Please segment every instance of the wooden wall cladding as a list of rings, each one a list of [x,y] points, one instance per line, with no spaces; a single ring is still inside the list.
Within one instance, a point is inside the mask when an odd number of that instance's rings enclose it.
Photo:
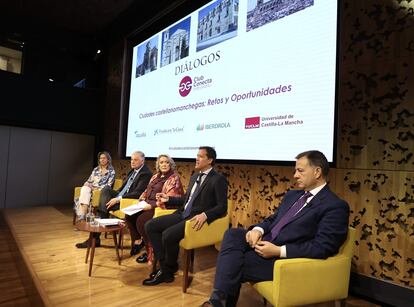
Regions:
[[[406,286],[414,287],[414,173],[389,171],[336,169],[334,181],[330,184],[338,195],[349,203],[351,208],[350,225],[357,230],[356,246],[354,250],[353,269],[358,273],[394,282]]]
[[[353,260],[353,268],[357,273],[374,277],[403,286],[414,287],[414,148],[414,19],[414,2],[398,0],[343,1],[341,36],[340,95],[339,111],[337,168],[335,171],[335,182],[331,184],[336,192],[349,202],[352,210],[350,225],[357,229],[358,238]]]
[[[414,99],[414,72],[412,68],[414,64],[414,56],[388,61],[362,65],[357,67],[347,68],[342,72],[342,88],[341,102],[339,108],[338,167],[349,168],[383,169],[404,171],[409,170],[414,171],[414,113],[413,109]]]
[[[414,170],[414,158],[413,154],[414,140],[414,113],[413,109],[414,99],[414,73],[413,69],[414,55],[414,6],[412,1],[344,1],[341,41],[342,51],[342,59],[340,79],[339,129],[338,142],[338,167],[398,170]]]

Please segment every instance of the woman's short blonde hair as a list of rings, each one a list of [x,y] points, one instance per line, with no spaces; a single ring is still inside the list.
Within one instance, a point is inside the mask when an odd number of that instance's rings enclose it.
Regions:
[[[176,169],[176,165],[174,161],[169,155],[166,154],[162,154],[158,156],[156,161],[155,166],[157,172],[160,172],[159,163],[160,159],[163,157],[167,158],[169,162],[171,170],[175,171],[174,170]]]

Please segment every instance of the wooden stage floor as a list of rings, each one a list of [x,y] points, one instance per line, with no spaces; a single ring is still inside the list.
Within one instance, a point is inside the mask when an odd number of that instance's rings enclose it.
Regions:
[[[193,279],[187,293],[183,294],[181,289],[182,279],[182,271],[177,272],[175,282],[151,287],[142,287],[142,280],[148,277],[151,268],[145,264],[138,264],[135,260],[136,256],[129,257],[130,240],[127,234],[124,240],[125,247],[121,265],[117,262],[115,250],[113,246],[113,238],[109,235],[101,240],[102,247],[96,249],[92,272],[92,276],[88,278],[88,266],[85,262],[86,249],[76,249],[75,244],[85,240],[89,234],[77,231],[71,223],[70,211],[63,213],[53,207],[36,207],[21,209],[4,209],[5,218],[26,262],[29,266],[34,279],[40,289],[41,295],[52,306],[139,306],[199,306],[207,299],[211,290],[214,277],[217,251],[212,247],[196,250]],[[250,306],[263,304],[262,299],[247,284],[243,289],[239,306]]]
[[[19,253],[26,265],[33,284],[37,287],[40,297],[46,306],[160,306],[164,307],[173,306],[199,306],[208,298],[213,284],[217,251],[212,247],[196,250],[193,279],[187,293],[183,294],[181,289],[182,279],[182,270],[178,271],[174,282],[151,287],[142,287],[142,280],[146,278],[150,272],[150,267],[145,264],[138,264],[135,260],[136,256],[129,258],[129,249],[130,245],[129,236],[125,236],[124,243],[125,247],[121,265],[118,264],[112,238],[109,234],[107,239],[102,237],[101,241],[102,247],[96,249],[94,262],[92,270],[92,276],[88,278],[88,266],[85,262],[86,249],[76,249],[75,244],[83,241],[87,238],[88,234],[84,232],[76,231],[72,223],[71,208],[59,209],[52,207],[36,207],[20,209],[4,209],[3,213],[10,230],[0,236],[1,242],[15,240],[18,251],[14,251],[9,258]],[[38,298],[26,294],[25,298],[15,292],[23,286],[9,283],[3,274],[3,280],[0,280],[0,306],[37,306],[41,305]],[[246,283],[242,288],[238,306],[242,307],[255,306],[263,306],[263,299]],[[348,299],[346,306],[374,306],[376,305],[358,300]],[[6,263],[5,257],[0,257],[5,260],[0,268],[0,272],[12,272],[12,267]],[[329,303],[316,305],[320,307],[334,305]],[[9,280],[17,281],[12,276]],[[10,292],[12,286],[14,291]]]

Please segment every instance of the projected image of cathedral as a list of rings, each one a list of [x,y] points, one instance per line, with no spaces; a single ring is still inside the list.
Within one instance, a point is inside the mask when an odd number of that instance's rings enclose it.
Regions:
[[[188,18],[178,24],[174,26],[163,32],[163,37],[161,57],[161,67],[169,64],[188,56],[189,52],[190,21],[192,19]]]
[[[222,1],[217,1],[199,12],[197,36],[197,51],[199,51],[224,41],[237,35],[239,2],[238,0],[220,0]]]
[[[279,19],[297,12],[313,5],[315,0],[249,0],[248,5],[250,9],[247,14],[247,23],[246,30],[249,31],[262,26]],[[256,5],[254,4],[256,1]]]
[[[137,56],[136,78],[143,75],[148,73],[157,69],[158,49],[156,46],[158,45],[158,37],[156,37],[151,40],[145,43],[138,47]]]

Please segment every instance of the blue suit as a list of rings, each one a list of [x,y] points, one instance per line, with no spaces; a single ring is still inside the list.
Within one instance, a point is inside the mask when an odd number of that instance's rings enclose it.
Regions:
[[[337,253],[347,236],[349,213],[349,207],[347,203],[339,198],[326,186],[317,193],[305,207],[283,227],[272,243],[278,246],[286,245],[287,258],[296,258],[300,257],[324,259]],[[232,228],[225,233],[217,263],[215,282],[214,288],[219,290],[231,297],[237,298],[241,283],[247,281],[259,282],[257,281],[273,280],[273,266],[277,258],[262,258],[246,243],[245,236],[247,231],[239,228]],[[276,213],[270,216],[260,223],[249,228],[250,229],[256,226],[260,227],[264,230],[264,234],[270,232],[272,227],[300,197],[304,192],[300,190],[293,190],[287,192]]]

